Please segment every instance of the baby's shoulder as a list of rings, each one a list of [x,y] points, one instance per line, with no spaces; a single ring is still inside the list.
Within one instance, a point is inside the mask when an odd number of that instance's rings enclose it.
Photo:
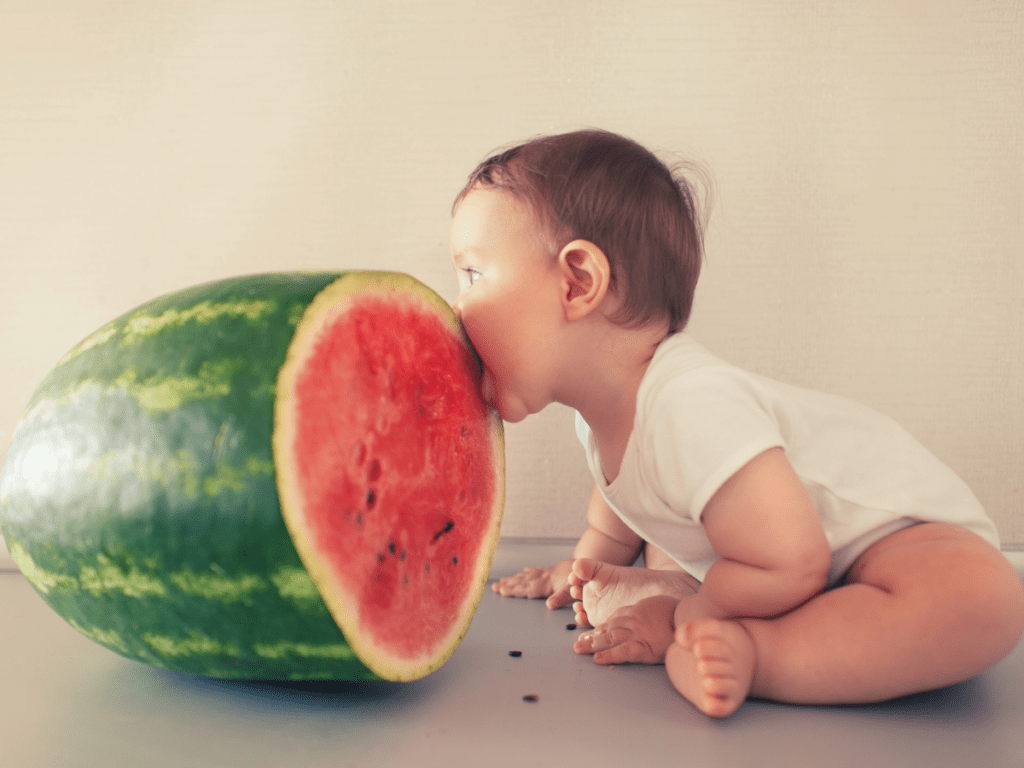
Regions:
[[[655,413],[662,409],[690,405],[699,408],[699,403],[704,400],[717,398],[724,395],[730,399],[735,399],[735,394],[726,394],[734,390],[754,392],[756,388],[755,381],[747,372],[718,358],[683,332],[670,337],[660,345],[645,375],[638,392],[638,416],[640,411]]]

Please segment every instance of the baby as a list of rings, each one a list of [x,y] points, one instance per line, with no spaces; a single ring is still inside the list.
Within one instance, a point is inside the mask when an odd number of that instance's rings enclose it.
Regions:
[[[577,621],[595,628],[581,635],[574,648],[601,663],[664,663],[674,688],[707,716],[728,716],[748,697],[807,704],[868,703],[944,686],[972,677],[1010,653],[1024,630],[1024,585],[999,551],[996,529],[965,484],[891,420],[847,400],[792,387],[740,370],[713,356],[684,332],[702,260],[702,227],[689,183],[636,142],[599,130],[539,138],[490,157],[475,170],[454,204],[450,243],[461,291],[453,306],[483,362],[482,393],[506,421],[516,422],[556,401],[577,410],[577,429],[596,483],[587,512],[589,525],[570,560],[500,580],[493,588],[504,596],[547,597],[551,609],[576,601]],[[643,552],[645,567],[630,567]]]

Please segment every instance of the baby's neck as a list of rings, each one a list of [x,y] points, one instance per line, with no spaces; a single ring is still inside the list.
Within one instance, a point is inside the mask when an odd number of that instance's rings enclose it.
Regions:
[[[620,329],[600,345],[596,358],[579,379],[577,403],[566,403],[579,411],[596,440],[606,481],[611,483],[617,476],[633,427],[638,389],[659,343],[664,339],[664,332],[659,329]]]

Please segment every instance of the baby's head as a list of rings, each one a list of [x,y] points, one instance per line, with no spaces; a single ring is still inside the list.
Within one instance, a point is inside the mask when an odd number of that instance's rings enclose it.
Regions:
[[[455,201],[455,208],[474,187],[505,189],[531,206],[556,255],[565,244],[577,239],[590,241],[602,250],[610,263],[610,291],[619,301],[619,311],[610,319],[624,326],[637,327],[653,322],[667,322],[670,333],[681,330],[688,322],[703,255],[703,232],[694,190],[682,175],[673,171],[648,150],[629,139],[601,130],[587,130],[537,138],[491,156],[476,168]]]

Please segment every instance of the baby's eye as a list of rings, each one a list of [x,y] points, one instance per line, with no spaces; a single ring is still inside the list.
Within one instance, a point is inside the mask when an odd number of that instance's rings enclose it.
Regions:
[[[463,270],[467,273],[469,285],[472,286],[480,276],[480,273],[474,269],[468,268]]]

